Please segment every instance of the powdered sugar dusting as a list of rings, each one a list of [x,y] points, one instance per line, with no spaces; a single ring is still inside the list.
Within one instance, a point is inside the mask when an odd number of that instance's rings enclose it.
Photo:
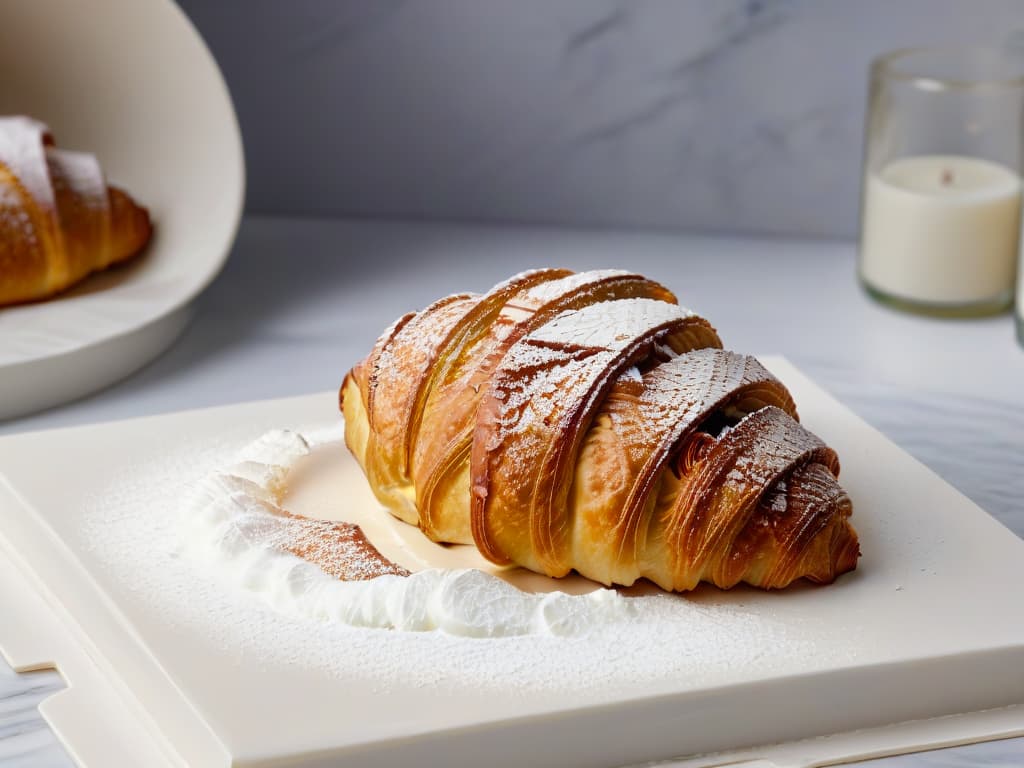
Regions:
[[[641,384],[643,380],[641,373],[636,366],[631,366],[624,371],[620,376],[620,381],[629,382],[635,384]]]
[[[557,411],[566,411],[565,405],[578,403],[619,352],[650,330],[672,321],[687,318],[693,314],[684,308],[658,301],[645,299],[627,299],[592,305],[563,313],[515,344],[506,355],[492,385],[494,397],[503,403],[499,426],[492,438],[495,444],[501,444],[506,436],[527,431],[539,421],[550,429],[559,427],[552,421]]]
[[[668,322],[694,316],[693,312],[685,307],[656,300],[641,298],[630,298],[589,305],[580,309],[564,312],[529,335],[524,341],[531,344],[546,343],[582,347],[592,347],[618,351],[628,344],[635,336]],[[509,365],[516,365],[513,358]]]
[[[720,461],[732,466],[725,478],[727,483],[760,493],[773,481],[802,457],[827,448],[820,438],[807,430],[780,409],[773,407],[766,407],[745,417],[725,436],[718,442],[719,450],[712,451],[708,456],[709,462]]]
[[[217,565],[206,566],[190,557],[179,557],[183,530],[183,496],[192,496],[205,477],[236,460],[241,443],[182,437],[156,457],[118,468],[105,492],[85,501],[82,518],[86,549],[108,589],[135,612],[235,658],[270,670],[308,670],[340,680],[367,680],[380,691],[441,686],[445,691],[494,691],[510,696],[569,690],[596,697],[622,696],[761,676],[793,666],[825,663],[829,649],[806,641],[799,622],[773,620],[770,610],[747,608],[737,593],[710,601],[665,594],[629,598],[631,619],[594,626],[589,632],[566,635],[556,628],[570,618],[576,604],[553,598],[543,608],[550,632],[500,637],[483,641],[453,633],[449,626],[421,632],[376,630],[339,621],[321,609],[325,599],[301,587],[306,579],[323,580],[320,570],[293,557],[289,582],[307,597],[301,612],[287,612],[258,593],[232,585]],[[389,610],[411,622],[424,602],[418,586],[412,587]],[[450,597],[474,593],[476,576],[452,577],[443,591]],[[344,591],[394,580],[418,585],[418,574],[408,579],[385,577],[367,582],[333,582],[333,588]],[[280,472],[249,466],[252,478],[284,479]],[[353,607],[352,618],[366,615]]]
[[[491,394],[500,404],[486,444],[487,452],[500,451],[504,480],[514,485],[536,474],[536,455],[547,451],[551,434],[567,434],[568,423],[579,411],[588,412],[593,409],[596,383],[613,372],[608,368],[620,353],[655,329],[692,316],[692,312],[676,305],[649,299],[625,299],[597,304],[563,313],[513,345],[492,380]]]
[[[29,118],[17,116],[13,117],[0,117],[0,163],[19,182],[21,189],[10,183],[0,183],[0,223],[7,237],[17,236],[29,251],[38,253],[42,246],[34,222],[26,207],[26,200],[22,199],[23,194],[30,196],[46,215],[54,215],[55,209],[54,191],[51,185],[43,140],[47,130],[46,126]]]
[[[750,388],[761,388],[775,401],[782,402],[788,395],[783,387],[755,358],[719,349],[709,348],[689,352],[672,358],[655,367],[642,376],[642,389],[637,400],[620,401],[615,395],[616,390],[626,391],[636,385],[635,375],[628,372],[620,376],[605,407],[613,419],[624,450],[638,470],[629,490],[620,489],[625,531],[622,541],[631,542],[658,472],[666,465],[672,450],[728,399],[743,395]]]
[[[563,296],[571,294],[588,285],[595,284],[612,277],[624,277],[632,274],[625,270],[615,269],[608,269],[574,273],[566,277],[550,281],[543,282],[530,288],[524,295],[523,302],[529,306],[541,307]]]
[[[4,237],[8,237],[15,241],[20,240],[28,244],[29,250],[36,251],[40,246],[37,234],[31,218],[25,206],[18,188],[13,185],[0,184],[0,225],[3,229]]]
[[[560,593],[537,595],[524,592],[484,572],[428,570],[413,575],[383,558],[362,536],[357,526],[294,516],[279,506],[289,468],[309,452],[309,441],[294,432],[274,430],[245,448],[238,462],[211,474],[201,486],[198,498],[186,520],[182,551],[213,567],[233,585],[259,593],[273,605],[288,614],[351,625],[410,631],[441,630],[470,637],[492,637],[529,634],[580,634],[600,625],[632,617],[631,604],[611,589],[577,596]]]
[[[380,389],[394,389],[395,385],[387,386],[385,379],[399,375],[403,377],[414,376],[431,365],[441,344],[454,327],[476,304],[479,297],[473,294],[459,294],[436,302],[412,318],[399,330],[389,336],[388,342],[384,344],[375,367],[374,375],[378,381],[374,386]]]
[[[820,439],[779,408],[768,406],[745,417],[727,434],[713,444],[703,459],[707,468],[695,478],[692,492],[685,497],[687,502],[673,521],[669,540],[679,542],[671,547],[674,552],[699,553],[692,566],[698,570],[710,551],[714,550],[715,538],[724,534],[727,520],[705,511],[717,509],[719,499],[725,499],[735,514],[745,512],[765,494],[771,486],[801,462],[820,452],[822,457],[830,451]]]
[[[704,417],[726,397],[736,394],[743,388],[761,384],[775,383],[776,379],[753,357],[717,349],[702,349],[687,353],[654,368],[644,378],[644,389],[639,402],[638,418],[649,434],[667,434],[670,443],[678,440],[685,429]]]
[[[479,303],[480,297],[475,294],[457,294],[438,301],[418,313],[398,328],[397,332],[382,338],[380,351],[374,360],[369,383],[368,416],[377,436],[377,449],[386,460],[381,463],[395,462],[403,475],[406,469],[407,445],[412,421],[415,417],[415,405],[424,384],[426,372],[434,365],[447,338]]]
[[[96,211],[106,211],[109,207],[109,200],[105,178],[97,158],[92,154],[52,148],[47,148],[47,154],[51,162],[59,167],[59,176],[54,176],[53,184],[65,184],[76,196],[76,204],[90,208]]]
[[[96,158],[91,154],[57,149],[44,143],[48,130],[44,124],[26,117],[2,117],[0,121],[0,164],[12,174],[35,206],[57,227],[57,195],[66,188],[73,194],[74,205],[105,213],[110,209],[105,179]],[[17,232],[20,240],[25,243],[29,251],[38,251],[41,246],[40,237],[21,192],[16,185],[0,183],[0,218],[8,238]]]
[[[16,116],[12,117],[0,117],[0,160],[20,182],[29,194],[45,209],[55,209],[55,199],[49,176],[43,140],[48,130],[44,124],[27,117]]]

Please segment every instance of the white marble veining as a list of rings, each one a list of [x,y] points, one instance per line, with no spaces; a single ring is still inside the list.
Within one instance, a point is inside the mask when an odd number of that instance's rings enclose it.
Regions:
[[[937,321],[894,313],[868,300],[854,283],[854,245],[846,242],[714,238],[303,219],[248,218],[226,271],[198,302],[196,320],[179,343],[158,361],[112,389],[53,411],[1,424],[0,434],[330,389],[391,318],[449,291],[484,288],[517,269],[541,265],[630,267],[668,283],[684,302],[711,318],[728,346],[742,351],[784,354],[869,421],[1024,537],[1024,351],[1015,344],[1010,316],[974,321]],[[54,672],[16,676],[0,664],[0,766],[67,768],[72,764],[33,708],[62,684]],[[865,763],[876,768],[947,768],[970,765],[1013,766],[1024,764],[1024,738]]]
[[[429,217],[734,232],[766,232],[849,236],[856,233],[868,61],[879,52],[914,45],[959,42],[1000,43],[1024,32],[1024,11],[1018,0],[859,0],[855,2],[800,0],[586,0],[491,2],[475,0],[294,0],[182,0],[226,73],[246,140],[249,210],[278,213]]]
[[[45,698],[65,687],[57,672],[46,671],[17,675],[0,659],[0,764],[6,768],[64,768],[70,764],[66,754],[38,713],[37,707]]]

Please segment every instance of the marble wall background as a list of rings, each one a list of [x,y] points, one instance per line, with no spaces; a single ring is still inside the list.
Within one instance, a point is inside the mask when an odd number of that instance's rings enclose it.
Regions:
[[[879,52],[908,45],[962,41],[1001,42],[1024,35],[1024,2],[1015,0],[317,0],[180,0],[215,52],[232,90],[245,136],[249,175],[248,209],[263,212],[457,218],[580,225],[851,236],[857,229],[861,143],[868,61]]]

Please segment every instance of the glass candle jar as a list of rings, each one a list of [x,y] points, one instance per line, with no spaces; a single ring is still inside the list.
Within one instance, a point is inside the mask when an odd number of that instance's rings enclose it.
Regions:
[[[1024,120],[1024,57],[1015,49],[951,48],[898,51],[881,57],[872,64],[862,194],[862,223],[858,276],[869,293],[879,300],[910,311],[953,316],[970,316],[1002,312],[1012,305],[1020,246],[1021,214],[1022,129]]]

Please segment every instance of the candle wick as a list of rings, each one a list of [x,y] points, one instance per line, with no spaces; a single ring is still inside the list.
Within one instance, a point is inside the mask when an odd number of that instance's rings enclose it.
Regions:
[[[940,181],[943,186],[949,186],[953,184],[954,179],[954,175],[951,169],[944,169],[941,175]]]

